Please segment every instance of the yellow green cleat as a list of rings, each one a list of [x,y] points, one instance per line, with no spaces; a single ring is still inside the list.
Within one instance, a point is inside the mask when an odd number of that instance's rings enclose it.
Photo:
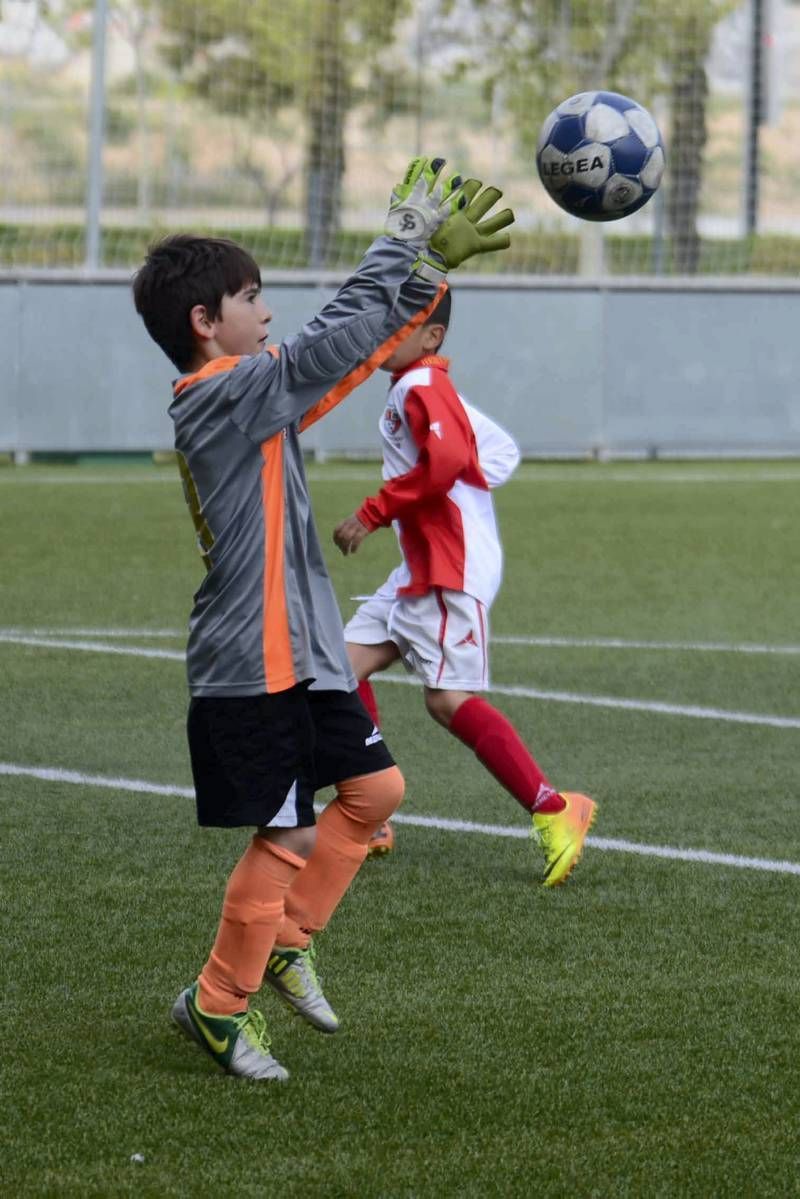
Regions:
[[[541,884],[552,887],[564,882],[580,859],[586,837],[596,815],[597,805],[588,797],[579,793],[563,792],[560,797],[565,801],[565,806],[561,811],[553,813],[533,813],[531,834],[544,853],[545,868]]]
[[[323,1033],[335,1033],[339,1027],[339,1019],[324,995],[315,967],[315,950],[312,942],[307,949],[275,946],[269,959],[264,979],[283,1000],[308,1022]]]

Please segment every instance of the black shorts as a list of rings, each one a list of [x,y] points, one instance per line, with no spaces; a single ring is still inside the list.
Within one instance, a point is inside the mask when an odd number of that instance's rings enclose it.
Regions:
[[[313,792],[348,778],[384,770],[395,763],[356,692],[314,691],[299,685],[283,692],[244,697],[193,697],[190,703],[187,727],[199,825],[227,827],[244,826],[303,827],[314,825]]]

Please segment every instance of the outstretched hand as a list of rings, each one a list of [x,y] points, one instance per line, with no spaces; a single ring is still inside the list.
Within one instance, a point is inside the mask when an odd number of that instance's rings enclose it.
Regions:
[[[514,221],[514,214],[509,208],[489,215],[502,196],[501,190],[493,186],[484,187],[478,179],[465,179],[459,174],[444,176],[445,161],[442,157],[432,159],[417,157],[410,162],[402,182],[395,185],[385,226],[387,235],[419,248],[420,255],[413,267],[416,272],[432,282],[441,283],[448,271],[456,268],[471,257],[507,249],[511,243],[508,228]]]
[[[368,536],[370,532],[354,513],[336,527],[333,533],[333,540],[336,545],[345,556],[356,552],[363,540]]]
[[[389,211],[385,224],[385,233],[394,238],[423,248],[444,221],[467,204],[467,199],[461,192],[462,178],[459,174],[444,175],[445,159],[441,157],[432,158],[416,157],[409,164],[402,182],[395,184],[391,197]]]
[[[429,248],[443,263],[446,269],[454,269],[470,257],[510,248],[510,234],[504,230],[514,222],[514,214],[509,208],[490,216],[486,215],[503,195],[499,188],[491,186],[484,187],[477,179],[469,179],[461,186],[461,193],[467,200],[467,204],[448,217],[430,237]]]

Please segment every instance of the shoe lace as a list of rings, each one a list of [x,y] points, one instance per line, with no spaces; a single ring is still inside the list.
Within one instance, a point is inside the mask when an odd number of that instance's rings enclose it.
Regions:
[[[312,989],[321,994],[322,990],[321,978],[319,977],[316,966],[316,948],[312,939],[306,950],[302,951],[302,956],[300,960],[306,978]]]
[[[266,1029],[266,1022],[263,1013],[256,1009],[252,1009],[235,1018],[236,1024],[242,1034],[250,1045],[261,1052],[266,1056],[270,1055],[271,1042]]]

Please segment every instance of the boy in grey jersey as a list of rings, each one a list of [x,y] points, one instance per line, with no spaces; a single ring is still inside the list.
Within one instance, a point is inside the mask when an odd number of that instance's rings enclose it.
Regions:
[[[378,239],[332,301],[295,336],[268,350],[266,342],[271,313],[262,299],[259,268],[242,249],[224,240],[177,235],[154,246],[134,282],[135,303],[150,333],[181,371],[170,410],[184,488],[207,572],[192,610],[187,657],[190,700],[188,731],[199,822],[219,826],[255,826],[256,834],[228,880],[216,942],[198,980],[181,994],[172,1009],[175,1022],[229,1072],[258,1079],[286,1079],[288,1073],[272,1056],[261,1013],[248,1009],[248,999],[265,981],[318,1029],[333,1033],[339,1024],[314,975],[311,935],[324,928],[364,859],[370,836],[402,801],[403,779],[359,701],[344,644],[341,622],[311,513],[298,435],[348,395],[432,310],[448,270],[474,254],[507,247],[511,212],[482,220],[501,193],[457,176],[441,179],[443,160],[415,159],[393,193],[385,236]],[[332,784],[338,792],[314,829],[313,793]]]

